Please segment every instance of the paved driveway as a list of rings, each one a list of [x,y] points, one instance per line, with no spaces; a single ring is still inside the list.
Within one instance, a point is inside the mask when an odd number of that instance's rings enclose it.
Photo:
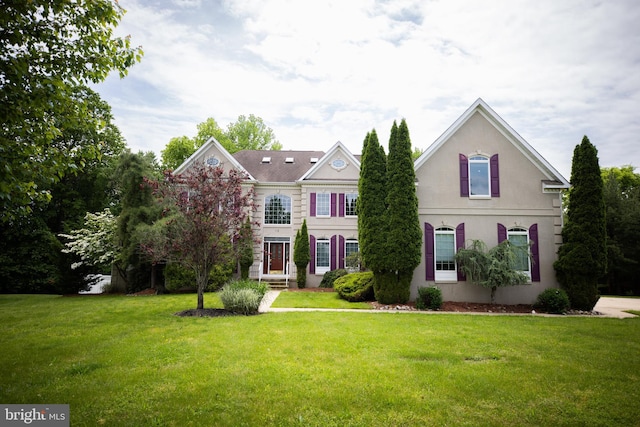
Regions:
[[[602,313],[608,316],[621,318],[636,317],[635,315],[624,312],[624,310],[633,310],[640,311],[640,298],[605,297],[601,297],[594,308],[594,310]]]

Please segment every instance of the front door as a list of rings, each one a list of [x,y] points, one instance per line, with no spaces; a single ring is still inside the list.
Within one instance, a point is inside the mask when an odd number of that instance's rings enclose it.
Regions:
[[[282,274],[284,262],[283,259],[284,249],[283,251],[284,243],[271,243],[270,247],[271,253],[271,258],[270,273],[275,274]]]

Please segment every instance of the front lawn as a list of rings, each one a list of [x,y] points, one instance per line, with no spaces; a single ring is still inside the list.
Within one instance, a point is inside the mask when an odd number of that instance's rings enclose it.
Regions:
[[[365,302],[353,303],[340,298],[337,292],[326,292],[287,291],[281,292],[271,306],[275,308],[316,308],[339,309],[372,309],[371,305]]]
[[[640,418],[640,320],[585,317],[486,316],[443,314],[439,315],[347,312],[305,312],[271,313],[245,317],[183,318],[172,314],[196,306],[195,294],[140,297],[87,296],[83,297],[30,296],[0,296],[0,403],[69,403],[72,426],[264,426],[382,426],[397,425],[504,426],[527,425],[580,426],[638,425]],[[206,294],[205,307],[219,304],[211,294]]]

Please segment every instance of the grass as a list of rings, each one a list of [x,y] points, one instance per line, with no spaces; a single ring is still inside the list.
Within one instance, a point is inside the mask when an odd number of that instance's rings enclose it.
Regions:
[[[317,308],[340,309],[371,309],[371,305],[365,302],[355,303],[349,302],[340,298],[336,292],[281,292],[271,306],[275,308]]]
[[[312,312],[271,313],[249,317],[183,318],[172,314],[196,305],[195,295],[174,295],[147,297],[4,296],[0,296],[0,403],[69,403],[72,426],[251,426],[255,425],[308,426],[377,426],[400,425],[511,426],[528,425],[581,426],[638,425],[640,418],[640,320],[585,317],[483,316],[443,314]],[[214,295],[205,295],[206,307],[220,306]]]

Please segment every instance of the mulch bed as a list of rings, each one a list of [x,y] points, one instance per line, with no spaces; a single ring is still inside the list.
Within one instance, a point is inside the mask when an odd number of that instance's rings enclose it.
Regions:
[[[244,315],[228,311],[224,309],[212,308],[206,308],[204,309],[190,309],[175,313],[176,316],[183,317],[217,317],[238,316],[242,316]],[[252,315],[257,315],[257,313]]]

